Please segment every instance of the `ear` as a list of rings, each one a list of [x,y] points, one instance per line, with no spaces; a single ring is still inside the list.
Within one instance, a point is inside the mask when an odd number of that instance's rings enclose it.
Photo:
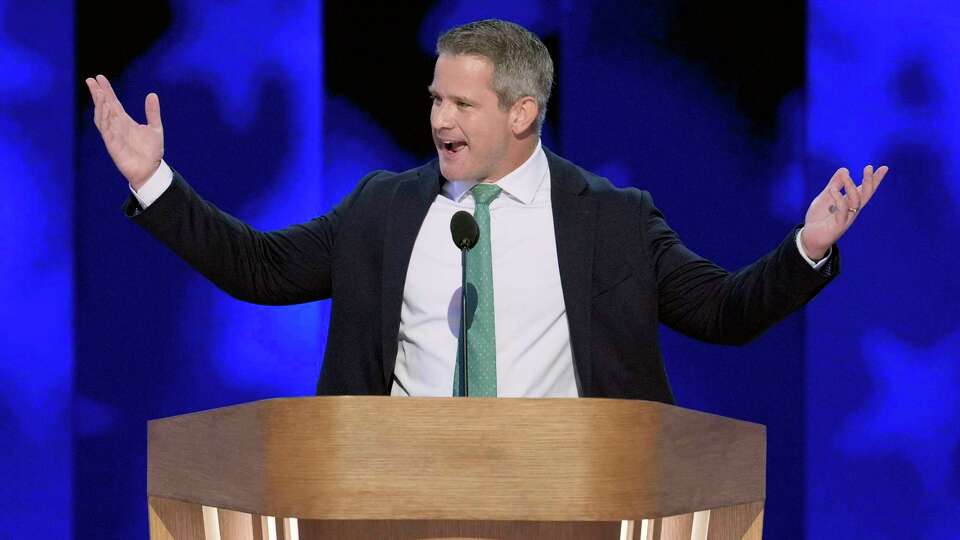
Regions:
[[[516,135],[522,134],[528,130],[534,125],[539,114],[539,107],[536,100],[530,96],[524,96],[518,100],[511,106],[510,115],[511,130]]]

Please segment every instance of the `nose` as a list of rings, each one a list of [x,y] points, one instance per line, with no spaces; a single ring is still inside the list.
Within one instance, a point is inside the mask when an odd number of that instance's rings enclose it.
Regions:
[[[439,104],[433,104],[431,111],[431,125],[434,130],[439,130],[451,128],[454,126],[453,117],[453,110],[448,104],[447,100],[445,100]]]

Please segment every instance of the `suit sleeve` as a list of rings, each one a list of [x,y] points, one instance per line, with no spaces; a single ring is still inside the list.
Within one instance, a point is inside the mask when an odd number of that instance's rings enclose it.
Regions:
[[[688,249],[668,225],[662,213],[655,207],[649,194],[644,191],[642,204],[647,245],[657,281],[659,319],[670,327],[689,336],[712,343],[739,344],[746,343],[811,299],[839,273],[839,249],[833,245],[833,254],[823,267],[814,270],[803,258],[796,247],[795,236],[800,227],[793,229],[777,247],[752,264],[736,272],[729,272]]]
[[[374,173],[364,178],[354,192],[329,213],[304,223],[271,232],[261,232],[224,212],[200,197],[175,170],[172,185],[145,211],[131,195],[123,206],[125,214],[221,289],[237,299],[259,304],[274,305],[297,304],[331,297],[333,291],[332,266],[337,232],[352,202]]]

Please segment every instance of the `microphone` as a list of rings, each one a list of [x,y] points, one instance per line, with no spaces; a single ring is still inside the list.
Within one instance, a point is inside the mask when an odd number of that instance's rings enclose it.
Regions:
[[[451,220],[450,227],[453,240],[458,249],[464,249],[468,250],[475,246],[479,238],[479,228],[477,222],[471,214],[462,210],[455,213]]]
[[[459,371],[459,397],[468,397],[468,381],[467,372],[468,368],[467,325],[467,252],[475,246],[479,238],[479,228],[477,222],[471,214],[462,210],[455,213],[451,220],[450,226],[453,242],[461,252],[462,281],[461,286],[461,310],[460,325],[462,337]]]

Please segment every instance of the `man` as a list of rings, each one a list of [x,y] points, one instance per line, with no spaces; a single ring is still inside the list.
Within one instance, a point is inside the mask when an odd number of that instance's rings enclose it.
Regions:
[[[163,133],[157,95],[146,97],[147,125],[138,125],[124,111],[104,76],[86,80],[96,106],[94,118],[108,151],[134,193],[125,206],[128,215],[220,287],[237,298],[264,304],[286,304],[333,298],[328,344],[318,394],[452,395],[459,338],[460,254],[447,233],[451,216],[460,209],[474,212],[481,227],[480,243],[470,252],[468,270],[478,298],[470,313],[470,395],[531,396],[598,396],[673,401],[656,339],[659,321],[695,338],[720,343],[744,343],[809,300],[838,273],[838,254],[832,248],[871,198],[888,169],[865,167],[862,185],[855,186],[846,169],[839,169],[810,205],[802,229],[791,231],[777,248],[747,268],[733,275],[686,249],[643,190],[621,189],[542,148],[539,135],[553,80],[553,64],[545,47],[535,35],[512,23],[488,19],[452,29],[439,38],[434,78],[430,86],[432,133],[439,159],[404,173],[375,172],[362,179],[356,189],[328,215],[271,234],[257,232],[205,202],[163,160]]]

